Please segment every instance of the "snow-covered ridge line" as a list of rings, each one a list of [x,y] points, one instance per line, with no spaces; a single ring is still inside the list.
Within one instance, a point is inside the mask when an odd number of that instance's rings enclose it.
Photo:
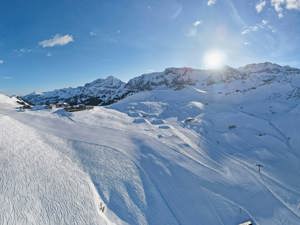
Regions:
[[[65,88],[47,92],[39,93],[32,93],[21,97],[26,101],[35,105],[52,104],[50,103],[66,102],[70,104],[108,105],[121,99],[132,93],[160,88],[180,89],[192,85],[200,85],[205,86],[220,82],[230,82],[234,80],[240,80],[247,79],[251,77],[255,77],[259,80],[271,80],[278,76],[282,79],[286,79],[287,75],[300,74],[300,70],[298,69],[287,66],[282,66],[267,62],[265,63],[251,64],[238,68],[234,68],[227,66],[219,70],[204,70],[189,68],[168,68],[161,72],[146,74],[133,78],[126,83],[112,76],[110,76],[104,79],[98,79],[92,82],[76,88]]]
[[[80,91],[102,92],[109,89],[112,93],[134,93],[111,105],[73,113],[62,109],[35,107],[31,110],[16,110],[18,98],[0,95],[0,162],[1,172],[0,187],[3,193],[0,197],[0,224],[23,225],[31,224],[38,225],[74,224],[91,225],[138,225],[177,224],[188,225],[243,224],[249,220],[253,225],[276,224],[300,224],[300,155],[299,150],[300,104],[300,74],[298,69],[266,63],[236,69],[227,67],[220,71],[198,70],[187,68],[170,68],[160,73],[147,74],[133,79],[126,84],[112,78],[99,80],[81,87]],[[119,92],[114,87],[120,83]]]

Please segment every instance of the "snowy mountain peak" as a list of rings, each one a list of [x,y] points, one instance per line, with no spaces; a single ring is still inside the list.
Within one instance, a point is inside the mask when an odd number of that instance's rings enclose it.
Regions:
[[[277,73],[284,70],[286,68],[277,64],[269,62],[265,62],[263,63],[259,63],[249,64],[243,67],[241,67],[238,69],[242,72],[249,73],[253,73],[270,72]]]
[[[30,94],[22,97],[24,100],[32,104],[37,105],[41,105],[54,103],[61,102],[66,102],[70,104],[90,104],[95,105],[102,104],[106,104],[112,101],[116,98],[119,98],[123,94],[122,91],[125,85],[125,83],[118,79],[112,76],[108,76],[107,78],[101,79],[96,80],[79,87],[75,88],[67,88],[59,89],[52,91],[40,93],[39,94],[35,93]]]
[[[197,70],[189,67],[176,68],[178,67],[168,67],[170,68],[166,68],[164,72],[166,74],[171,74],[176,75],[180,74],[183,75],[189,72]]]
[[[133,92],[149,90],[160,88],[168,88],[179,89],[187,85],[193,85],[197,83],[201,76],[201,70],[184,67],[185,68],[168,68],[161,72],[146,74],[136,77],[130,80],[126,85],[127,89]]]
[[[83,88],[84,88],[84,92],[92,95],[95,93],[93,93],[94,91],[98,92],[98,90],[113,89],[118,89],[123,86],[125,85],[125,83],[119,79],[112,76],[108,76],[107,78],[103,79],[98,79],[90,83],[85,84]]]
[[[123,82],[119,79],[113,76],[109,76],[103,79],[101,78],[91,82],[92,83],[88,83],[83,86],[85,87],[89,87],[94,85],[98,86],[111,87],[116,87],[116,86],[118,87],[125,83]]]
[[[189,86],[194,85],[201,86],[201,88],[218,83],[227,83],[239,80],[253,79],[252,80],[254,86],[261,85],[274,80],[283,80],[295,83],[298,78],[288,76],[295,74],[300,74],[300,70],[286,66],[282,66],[268,62],[265,63],[251,64],[241,67],[237,69],[229,66],[225,66],[221,69],[215,70],[200,70],[187,67],[180,68],[170,67],[161,72],[158,72],[143,74],[130,80],[126,83],[117,78],[110,76],[96,80],[90,83],[85,84],[83,87],[59,89],[54,91],[46,92],[40,94],[34,93],[24,96],[23,99],[33,104],[44,104],[55,103],[61,101],[67,102],[71,104],[77,104],[108,105],[125,97],[130,93],[134,93],[158,89],[164,89],[168,88],[177,90]]]
[[[19,113],[8,104],[11,99],[0,94],[0,163],[4,166],[1,181],[5,193],[1,210],[3,224],[27,224],[32,220],[34,224],[61,224],[126,225],[182,224],[187,225],[244,224],[245,220],[257,224],[300,224],[300,192],[299,171],[300,83],[300,71],[289,67],[282,67],[266,63],[249,65],[244,70],[227,67],[217,70],[197,70],[189,68],[169,68],[161,72],[142,75],[131,80],[126,84],[113,77],[96,80],[81,87],[63,89],[26,97],[37,103],[61,101],[90,104],[111,104],[106,107],[96,107],[92,110],[73,113],[62,110],[35,110]]]

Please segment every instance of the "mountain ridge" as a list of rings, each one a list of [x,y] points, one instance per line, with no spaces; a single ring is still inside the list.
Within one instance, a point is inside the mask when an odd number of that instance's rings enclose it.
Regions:
[[[110,225],[203,224],[209,225],[222,224],[240,224],[248,220],[255,224],[300,224],[300,201],[299,163],[300,91],[300,70],[269,64],[260,64],[237,70],[227,66],[222,72],[195,70],[188,68],[169,68],[162,72],[137,77],[127,85],[111,77],[106,81],[98,80],[90,86],[96,91],[117,94],[116,89],[122,91],[134,88],[126,97],[108,106],[75,112],[69,112],[60,108],[33,107],[32,110],[16,110],[16,98],[10,98],[0,94],[0,146],[1,152],[0,163],[4,166],[1,187],[6,193],[0,197],[3,207],[0,217],[4,223],[16,217],[16,224],[26,224],[32,220],[37,224],[72,224],[95,225],[106,224]]]
[[[291,66],[282,66],[268,62],[263,63],[258,63],[250,64],[237,68],[226,66],[219,70],[213,70],[197,69],[186,67],[179,68],[173,67],[167,68],[161,72],[148,73],[132,78],[126,83],[113,76],[109,76],[105,78],[100,78],[93,81],[82,86],[65,88],[39,93],[33,93],[23,96],[22,99],[34,105],[44,105],[61,102],[66,102],[72,105],[78,104],[99,105],[108,105],[121,99],[132,93],[160,88],[180,89],[187,86],[204,85],[209,85],[220,82],[230,82],[234,80],[240,80],[247,79],[256,74],[258,74],[258,80],[262,76],[266,78],[266,80],[275,79],[277,75],[281,73],[286,76],[292,74],[300,74],[300,69],[289,67]]]

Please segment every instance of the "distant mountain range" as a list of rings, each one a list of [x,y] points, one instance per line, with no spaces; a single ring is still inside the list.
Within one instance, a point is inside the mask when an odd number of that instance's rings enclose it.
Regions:
[[[225,67],[221,70],[200,70],[188,68],[169,68],[162,72],[141,75],[125,83],[113,77],[97,80],[80,87],[27,95],[22,98],[37,105],[61,102],[80,104],[108,105],[104,107],[93,107],[79,106],[62,108],[41,106],[29,107],[18,98],[0,94],[0,156],[1,174],[0,187],[3,193],[0,197],[1,206],[0,217],[1,224],[24,224],[137,225],[175,225],[258,224],[263,225],[300,224],[300,141],[299,137],[300,117],[300,69],[268,63],[259,63],[237,68]],[[76,112],[69,108],[89,109]]]
[[[66,88],[40,93],[33,93],[23,96],[22,99],[31,104],[36,105],[42,105],[62,102],[66,102],[72,105],[80,104],[93,105],[107,105],[115,102],[125,97],[130,94],[142,91],[148,90],[165,88],[180,89],[186,86],[200,84],[205,85],[209,85],[220,82],[229,82],[233,80],[243,80],[251,77],[264,82],[270,82],[275,79],[291,79],[285,75],[300,74],[300,70],[298,69],[287,66],[282,66],[268,62],[265,63],[251,64],[238,68],[234,68],[227,66],[219,70],[201,70],[190,68],[168,68],[164,71],[141,75],[130,80],[126,83],[117,78],[110,76],[104,79],[98,79],[92,82],[76,88]],[[298,90],[294,90],[293,94],[297,94]]]

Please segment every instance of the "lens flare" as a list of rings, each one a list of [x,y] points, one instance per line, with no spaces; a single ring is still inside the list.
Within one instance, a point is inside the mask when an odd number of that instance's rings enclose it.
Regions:
[[[226,54],[223,52],[219,50],[210,50],[205,53],[203,59],[203,63],[205,67],[205,68],[210,69],[217,69],[222,67],[223,66],[224,66],[226,58]]]

